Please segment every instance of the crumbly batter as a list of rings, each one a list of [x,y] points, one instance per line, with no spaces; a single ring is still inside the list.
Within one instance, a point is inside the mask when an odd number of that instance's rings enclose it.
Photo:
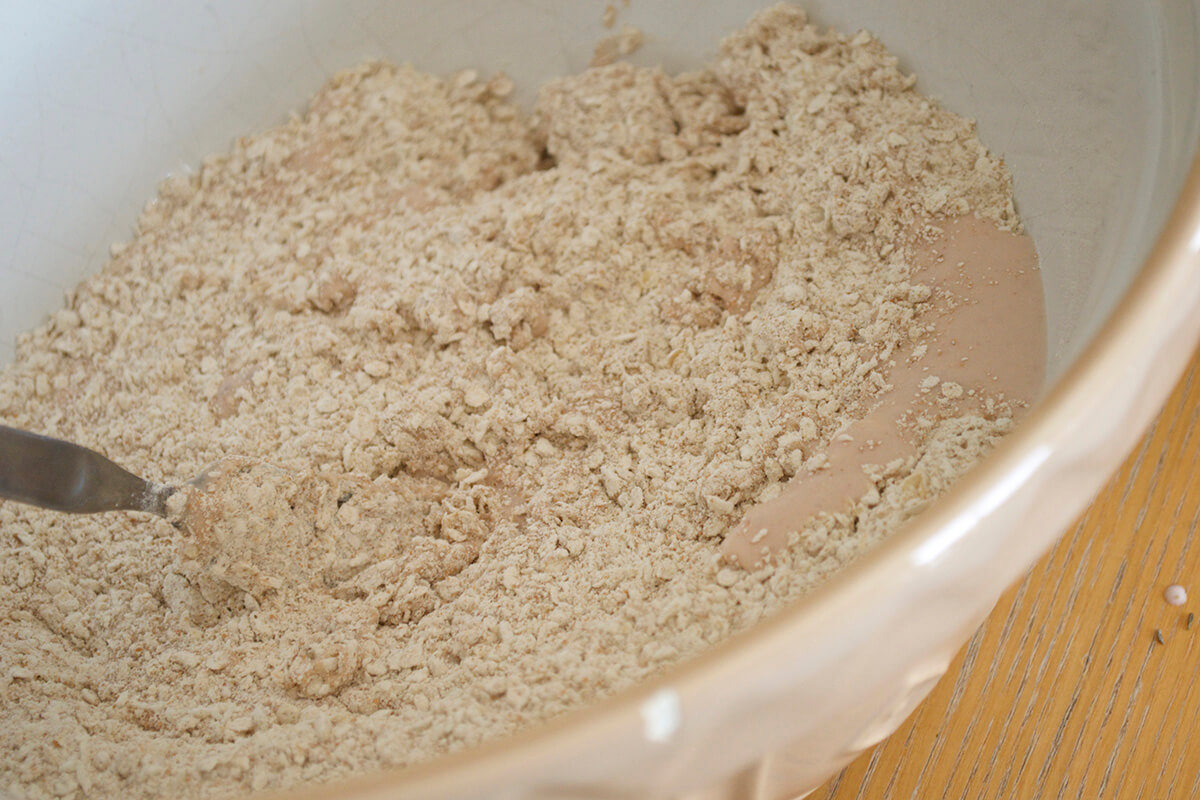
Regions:
[[[416,762],[510,733],[607,695],[746,628],[811,588],[942,490],[1008,428],[1013,407],[999,396],[965,415],[922,418],[919,453],[871,471],[865,495],[792,531],[792,546],[749,572],[722,558],[721,542],[751,507],[821,466],[824,449],[847,419],[865,414],[887,387],[888,364],[919,346],[932,289],[914,280],[906,243],[932,219],[968,215],[1017,231],[1008,172],[976,139],[972,124],[921,96],[874,37],[817,30],[791,7],[758,14],[705,69],[676,76],[616,62],[546,84],[530,117],[507,100],[512,82],[467,71],[444,79],[377,62],[336,75],[302,115],[164,183],[128,242],[42,327],[20,339],[16,363],[0,375],[0,421],[88,444],[152,480],[183,480],[217,459],[234,459],[217,492],[187,497],[188,533],[137,514],[73,517],[0,503],[0,790],[24,797],[224,797]]]

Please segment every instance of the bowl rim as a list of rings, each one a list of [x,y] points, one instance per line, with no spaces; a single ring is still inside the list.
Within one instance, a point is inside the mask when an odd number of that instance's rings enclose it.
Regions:
[[[296,798],[323,795],[334,786],[343,798],[364,797],[380,790],[445,790],[466,772],[508,771],[516,756],[544,748],[567,748],[566,740],[593,729],[615,725],[660,690],[704,682],[746,648],[782,643],[792,637],[817,608],[833,597],[859,591],[877,572],[909,568],[918,550],[952,522],[980,505],[988,488],[1034,454],[1077,409],[1122,380],[1120,365],[1127,356],[1121,342],[1134,327],[1155,324],[1161,291],[1174,281],[1200,268],[1200,143],[1196,143],[1189,169],[1168,218],[1126,291],[1081,353],[1002,443],[921,513],[818,586],[768,618],[659,673],[600,700],[508,736],[410,766],[388,769],[320,786],[300,786],[273,796]],[[1150,409],[1156,415],[1186,365],[1186,354],[1164,368],[1171,379],[1154,397]],[[1024,471],[1014,488],[1027,487],[1037,476]],[[1151,415],[1134,426],[1133,434],[1142,435]],[[1059,540],[1065,529],[1044,543],[1039,555]],[[1129,448],[1122,446],[1115,455],[1123,459]],[[1100,478],[1107,479],[1112,470],[1105,470]]]

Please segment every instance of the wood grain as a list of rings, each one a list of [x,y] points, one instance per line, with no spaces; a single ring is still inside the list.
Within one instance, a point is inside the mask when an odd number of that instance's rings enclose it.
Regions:
[[[899,730],[811,795],[820,800],[883,798],[1200,798],[1200,593],[1200,350],[1153,427],[1073,529],[1036,566],[1026,579],[1007,593],[928,698]],[[1168,606],[1162,592],[1172,582],[1184,585],[1191,594],[1183,607]],[[1188,630],[1187,613],[1197,616]]]

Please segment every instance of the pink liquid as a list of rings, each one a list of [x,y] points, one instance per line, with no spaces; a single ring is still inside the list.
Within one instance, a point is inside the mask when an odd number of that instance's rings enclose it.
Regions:
[[[997,414],[996,408],[1010,409],[1015,418],[1026,410],[1042,386],[1046,354],[1044,302],[1034,246],[1030,236],[1010,234],[971,216],[935,222],[940,231],[932,237],[913,236],[908,249],[915,270],[912,281],[933,287],[933,300],[919,321],[933,329],[893,362],[885,376],[892,387],[866,416],[848,423],[826,448],[826,464],[814,472],[799,472],[777,498],[751,509],[722,543],[726,560],[750,569],[785,549],[790,534],[800,529],[817,514],[842,510],[872,487],[863,467],[915,455],[919,444],[912,420],[916,414],[941,420],[971,413]]]

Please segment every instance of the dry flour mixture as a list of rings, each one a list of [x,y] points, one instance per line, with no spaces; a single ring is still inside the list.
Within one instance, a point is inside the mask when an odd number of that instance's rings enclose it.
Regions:
[[[1008,171],[977,140],[971,123],[921,96],[877,39],[815,29],[797,9],[766,10],[726,40],[708,68],[676,76],[615,62],[545,85],[531,114],[510,103],[511,81],[465,71],[445,79],[377,62],[337,74],[301,115],[165,182],[138,222],[135,235],[40,328],[21,338],[17,361],[0,375],[0,422],[86,443],[152,480],[180,480],[223,458],[222,491],[185,497],[191,532],[136,515],[74,517],[0,503],[0,790],[16,797],[226,797],[412,763],[505,735],[609,694],[752,625],[810,588],[897,525],[976,460],[1009,427],[1016,404],[995,388],[921,382],[935,399],[907,429],[916,449],[870,470],[848,504],[795,523],[774,559],[736,561],[721,546],[750,508],[817,473],[846,420],[866,415],[886,391],[894,362],[920,364],[937,290],[915,277],[911,246],[945,218],[973,216],[995,230],[1018,232]]]

